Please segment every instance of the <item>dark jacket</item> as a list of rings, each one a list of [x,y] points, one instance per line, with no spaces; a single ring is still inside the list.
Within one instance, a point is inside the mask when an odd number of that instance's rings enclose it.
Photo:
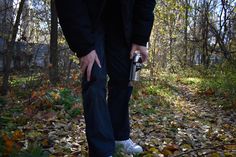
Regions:
[[[59,21],[66,39],[72,51],[76,52],[78,57],[84,56],[94,49],[94,32],[102,14],[102,12],[105,6],[106,0],[55,0]],[[154,18],[153,14],[153,10],[156,4],[155,0],[120,0],[120,9],[121,9],[124,28],[124,33],[128,44],[135,43],[140,45],[144,45],[148,42],[152,27]]]

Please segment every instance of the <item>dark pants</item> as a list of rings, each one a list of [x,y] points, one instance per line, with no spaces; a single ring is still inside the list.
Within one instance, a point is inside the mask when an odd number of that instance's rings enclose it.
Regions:
[[[105,157],[113,154],[115,147],[115,140],[125,140],[129,138],[130,130],[128,104],[132,90],[132,87],[128,85],[129,83],[130,61],[129,57],[130,51],[130,47],[125,42],[125,38],[122,29],[122,24],[118,19],[118,23],[101,24],[96,31],[96,49],[102,68],[99,68],[95,62],[92,69],[91,79],[90,83],[86,81],[86,75],[84,75],[82,83],[82,91],[86,129],[86,134],[89,147],[89,157]],[[107,87],[107,73],[109,77],[108,88]],[[106,95],[107,90],[108,89],[108,98]]]

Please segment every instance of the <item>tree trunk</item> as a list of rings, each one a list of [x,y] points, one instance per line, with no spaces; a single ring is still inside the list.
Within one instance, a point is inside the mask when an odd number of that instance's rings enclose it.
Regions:
[[[194,10],[193,25],[193,45],[192,43],[193,47],[192,45],[191,57],[190,66],[193,66],[194,65],[194,61],[197,50],[197,41],[196,43],[197,39],[197,35],[196,37],[197,31],[197,2],[195,2],[194,6]]]
[[[14,22],[12,33],[11,39],[10,41],[7,45],[7,49],[5,54],[6,64],[4,66],[3,70],[4,74],[3,75],[2,92],[1,94],[3,95],[7,95],[9,88],[9,80],[11,65],[12,57],[13,55],[15,42],[18,31],[18,27],[20,23],[21,16],[25,2],[25,0],[21,0],[17,14],[15,24]]]
[[[189,4],[188,0],[185,0],[185,29],[184,34],[185,46],[184,44],[185,52],[185,57],[184,60],[185,58],[185,63],[188,63],[188,33],[187,35],[188,31],[188,12]]]
[[[209,10],[209,4],[206,0],[204,1],[203,18],[203,22],[202,20],[203,25],[202,28],[203,28],[202,32],[203,42],[202,48],[203,52],[202,59],[203,59],[203,63],[207,68],[209,65],[209,61],[208,46],[208,42],[209,26],[209,20],[208,16]]]
[[[172,29],[173,28],[169,28],[169,46],[170,60],[170,65],[172,62],[173,54],[173,50],[172,46],[173,42]]]
[[[51,31],[50,38],[50,63],[51,65],[49,70],[49,74],[51,83],[56,84],[59,80],[58,61],[59,61],[58,44],[58,24],[56,12],[55,4],[54,0],[51,0]]]

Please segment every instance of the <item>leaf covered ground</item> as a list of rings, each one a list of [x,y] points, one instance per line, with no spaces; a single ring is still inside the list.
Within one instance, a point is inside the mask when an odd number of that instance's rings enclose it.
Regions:
[[[130,104],[131,123],[132,129],[131,137],[136,142],[143,146],[145,152],[136,156],[155,157],[166,157],[170,156],[191,157],[199,156],[220,157],[236,157],[236,102],[235,91],[222,90],[211,86],[204,87],[205,80],[194,77],[186,77],[175,75],[161,74],[155,81],[136,83]],[[46,83],[32,90],[25,90],[25,87],[21,85],[11,91],[7,97],[1,97],[0,102],[1,111],[0,116],[0,127],[1,131],[0,144],[0,156],[33,157],[55,157],[62,157],[87,156],[88,149],[85,136],[85,125],[83,115],[82,102],[80,94],[81,90],[78,83],[74,83],[65,85],[51,86]],[[120,157],[129,155],[124,154],[117,149],[115,156]],[[25,100],[27,94],[30,96]]]

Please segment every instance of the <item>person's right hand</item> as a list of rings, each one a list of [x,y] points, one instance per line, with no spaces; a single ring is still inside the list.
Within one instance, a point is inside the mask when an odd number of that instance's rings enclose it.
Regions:
[[[101,68],[101,65],[99,59],[95,50],[92,51],[88,54],[87,55],[80,58],[80,63],[82,74],[84,75],[85,72],[87,72],[87,81],[90,81],[91,73],[94,62],[96,62],[99,67]]]

